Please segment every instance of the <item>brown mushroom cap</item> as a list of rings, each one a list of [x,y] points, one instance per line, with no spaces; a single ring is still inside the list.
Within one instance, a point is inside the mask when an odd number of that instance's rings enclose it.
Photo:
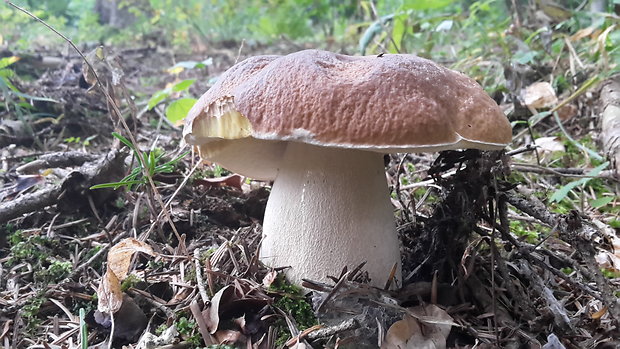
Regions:
[[[350,56],[315,50],[307,50],[283,56],[257,56],[238,63],[222,75],[214,86],[200,98],[188,115],[184,134],[187,142],[199,146],[203,157],[211,158],[225,166],[231,156],[254,159],[254,151],[265,154],[265,169],[252,170],[257,164],[242,167],[246,175],[270,179],[276,174],[267,167],[276,168],[281,145],[278,141],[297,141],[316,145],[384,152],[416,152],[466,148],[501,149],[511,141],[511,128],[508,120],[497,105],[474,80],[462,74],[440,66],[431,61],[413,55],[391,54],[380,56]],[[248,138],[247,142],[237,144],[232,155],[226,151],[233,139]]]

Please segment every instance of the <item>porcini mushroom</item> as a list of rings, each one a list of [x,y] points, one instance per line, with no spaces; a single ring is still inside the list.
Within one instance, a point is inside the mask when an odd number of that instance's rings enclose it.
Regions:
[[[394,152],[421,152],[468,148],[488,150],[503,149],[511,140],[511,128],[507,119],[496,104],[475,81],[462,74],[413,55],[391,54],[376,56],[350,56],[315,50],[307,50],[283,56],[256,56],[238,63],[223,74],[214,86],[202,96],[188,114],[183,136],[187,143],[197,146],[201,157],[235,172],[257,179],[274,180],[264,219],[260,259],[269,266],[291,266],[286,275],[295,283],[304,278],[325,281],[327,275],[337,275],[344,266],[351,268],[364,261],[373,286],[385,284],[393,265],[397,266],[397,279],[401,279],[399,244],[385,174],[382,154]]]

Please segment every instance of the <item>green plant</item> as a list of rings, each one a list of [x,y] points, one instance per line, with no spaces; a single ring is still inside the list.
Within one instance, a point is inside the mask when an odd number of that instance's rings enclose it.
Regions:
[[[539,226],[530,226],[524,222],[515,220],[510,222],[510,231],[519,237],[525,239],[529,243],[537,243],[539,239],[540,233],[538,228],[542,228]]]
[[[124,292],[131,288],[132,287],[136,286],[138,283],[142,281],[139,277],[133,274],[129,274],[126,279],[123,280],[121,284],[121,290]]]
[[[87,137],[83,141],[81,137],[68,137],[62,140],[66,143],[71,144],[82,145],[86,147],[90,145],[92,140],[96,138],[99,135],[94,135]]]
[[[129,191],[135,186],[147,185],[148,181],[144,174],[146,172],[151,178],[157,174],[166,173],[170,173],[174,170],[177,163],[186,155],[191,151],[185,152],[179,156],[167,162],[163,162],[165,155],[161,150],[155,149],[144,153],[142,158],[139,156],[138,151],[130,141],[118,133],[115,132],[111,134],[118,139],[133,151],[134,157],[139,166],[133,168],[129,174],[118,182],[106,183],[95,185],[89,189],[115,188],[115,190],[121,187],[126,187]]]
[[[56,283],[62,280],[72,272],[73,266],[71,262],[65,261],[53,260],[48,266],[39,271],[35,272],[35,279],[39,280],[45,283]]]
[[[196,325],[195,321],[189,319],[185,317],[180,317],[175,323],[178,331],[181,335],[185,337],[188,342],[195,346],[199,346],[202,342],[199,334],[196,329],[197,325]]]
[[[26,330],[29,332],[36,330],[40,325],[41,321],[38,317],[38,315],[41,305],[45,302],[46,298],[41,294],[37,294],[36,296],[29,298],[28,302],[21,309],[20,313],[24,322],[26,326]]]
[[[147,104],[147,110],[150,110],[159,104],[165,101],[170,101],[167,106],[165,112],[166,117],[172,124],[180,124],[196,101],[194,97],[182,97],[183,94],[195,83],[196,79],[187,79],[178,82],[159,91],[152,95]],[[199,69],[204,68],[212,64],[212,59],[208,58],[200,62],[194,61],[183,61],[166,70],[170,73],[177,75],[184,70],[189,69]]]
[[[317,320],[314,314],[311,304],[305,298],[302,292],[301,288],[292,284],[285,279],[283,275],[279,275],[269,288],[269,290],[277,294],[274,306],[293,317],[300,329],[305,329],[317,324]],[[284,344],[289,337],[286,324],[283,320],[279,320],[276,324],[279,329],[276,344],[279,347]]]
[[[19,230],[9,235],[8,241],[10,248],[10,256],[6,264],[10,266],[26,260],[39,264],[49,256],[46,248],[42,248],[49,242],[39,235],[25,236],[21,230]]]
[[[553,195],[548,199],[552,202],[559,202],[565,199],[570,191],[578,187],[586,185],[603,170],[609,165],[609,162],[606,162],[596,167],[587,173],[588,178],[582,178],[578,180],[573,181],[561,187],[553,193]]]
[[[88,334],[86,322],[85,323],[86,312],[84,308],[80,308],[79,311],[79,317],[80,341],[80,345],[81,349],[87,349],[88,347]]]
[[[34,107],[27,101],[30,100],[37,101],[56,102],[55,100],[47,98],[36,97],[23,93],[13,84],[12,79],[16,78],[16,75],[10,66],[19,61],[20,58],[16,56],[11,56],[9,57],[0,58],[0,103],[1,101],[0,108],[4,108],[6,112],[13,113],[19,118],[22,119],[27,115],[45,115],[43,114],[32,114]]]

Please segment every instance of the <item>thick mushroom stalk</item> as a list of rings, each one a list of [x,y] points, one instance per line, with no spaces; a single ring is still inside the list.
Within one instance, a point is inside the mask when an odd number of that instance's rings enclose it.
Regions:
[[[400,262],[399,243],[395,228],[393,211],[389,198],[382,155],[378,153],[347,149],[330,148],[290,142],[287,147],[267,204],[263,227],[264,237],[260,254],[262,261],[271,266],[290,266],[286,276],[293,282],[300,283],[302,278],[323,281],[330,274],[347,266],[350,270],[362,262],[367,261],[365,269],[371,278],[371,283],[376,286],[385,285],[393,265],[397,266],[396,280],[400,280]]]

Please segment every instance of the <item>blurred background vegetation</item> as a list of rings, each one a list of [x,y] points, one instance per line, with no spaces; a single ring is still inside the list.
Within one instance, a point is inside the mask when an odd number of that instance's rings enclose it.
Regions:
[[[350,53],[408,52],[428,57],[472,74],[489,90],[500,88],[503,72],[494,65],[518,64],[523,65],[547,60],[554,61],[561,52],[577,54],[574,58],[597,63],[587,69],[616,72],[620,58],[620,32],[618,28],[620,0],[565,0],[558,3],[547,0],[341,0],[182,0],[23,0],[14,2],[26,8],[70,37],[75,42],[87,47],[101,44],[125,47],[144,44],[171,47],[178,52],[203,52],[212,45],[238,47],[242,38],[249,46],[284,42],[307,43],[309,47],[323,48]],[[50,47],[61,43],[61,39],[53,35],[45,28],[9,6],[0,6],[0,46],[15,50]],[[589,72],[576,72],[585,76]],[[566,83],[561,79],[558,84]]]
[[[28,9],[50,24],[67,33],[77,42],[94,42],[106,44],[133,44],[137,39],[153,37],[180,48],[187,48],[198,42],[220,42],[244,39],[268,44],[284,37],[291,40],[303,40],[345,43],[358,42],[366,35],[369,40],[373,34],[391,35],[388,51],[419,51],[427,53],[432,47],[458,43],[464,50],[480,50],[486,43],[507,49],[507,29],[512,25],[547,24],[547,28],[562,29],[567,35],[581,28],[591,26],[601,30],[618,23],[618,17],[613,12],[619,0],[567,0],[557,3],[547,0],[373,0],[188,0],[184,1],[162,0],[22,0],[15,3]],[[48,31],[8,6],[1,6],[0,11],[3,41],[19,49],[38,44],[51,44]],[[619,41],[617,32],[607,38],[610,46]],[[456,54],[445,47],[438,55],[449,57]],[[475,31],[477,36],[468,36]]]

